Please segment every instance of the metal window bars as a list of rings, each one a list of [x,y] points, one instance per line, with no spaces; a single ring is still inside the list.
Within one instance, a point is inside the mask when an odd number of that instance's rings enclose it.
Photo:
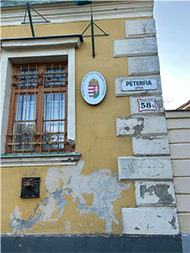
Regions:
[[[67,115],[66,111],[67,99],[67,65],[59,63],[60,64],[48,64],[32,66],[28,65],[27,67],[21,66],[18,69],[17,73],[14,74],[13,87],[15,99],[14,106],[14,116],[12,128],[13,129],[12,133],[8,133],[8,137],[11,137],[12,142],[7,142],[9,152],[16,153],[51,152],[67,151],[66,132],[66,119]]]

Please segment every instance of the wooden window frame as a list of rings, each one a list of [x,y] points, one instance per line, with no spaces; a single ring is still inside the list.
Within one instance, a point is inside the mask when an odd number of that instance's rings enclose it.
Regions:
[[[28,84],[26,88],[19,88],[14,85],[12,86],[9,115],[9,121],[8,125],[7,138],[6,153],[47,153],[57,152],[55,153],[64,152],[68,152],[70,149],[70,143],[67,142],[67,121],[68,117],[67,113],[68,97],[68,87],[67,82],[68,78],[68,63],[60,63],[26,64],[18,65],[14,65],[13,70],[13,84],[15,84],[18,80],[17,75],[18,77],[18,72],[21,66],[24,68],[28,67],[29,68],[38,68],[37,80],[37,84],[33,87],[28,87]],[[64,138],[64,149],[60,149],[58,144],[58,149],[50,149],[50,143],[49,146],[49,150],[43,148],[43,145],[44,125],[43,115],[44,111],[44,94],[51,94],[53,93],[65,93],[65,120],[60,120],[59,118],[59,123],[61,121],[65,121],[64,127],[65,125]],[[14,123],[16,112],[16,104],[18,93],[21,95],[37,94],[36,113],[36,121],[34,134],[35,138],[34,151],[31,147],[31,150],[24,150],[24,141],[23,144],[22,152],[14,149],[15,144],[11,145],[13,143],[14,129]],[[47,81],[45,77],[46,71],[46,67],[54,67],[61,66],[65,66],[65,85],[60,85],[53,87],[52,82],[50,87],[44,87]]]

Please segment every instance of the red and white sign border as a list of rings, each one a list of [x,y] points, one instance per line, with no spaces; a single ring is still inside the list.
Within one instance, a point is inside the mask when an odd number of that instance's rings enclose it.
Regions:
[[[156,98],[152,98],[144,99],[139,98],[138,100],[137,98],[138,106],[138,110],[139,112],[146,111],[157,111],[156,100]],[[149,108],[145,109],[141,109],[140,104],[141,106],[141,101],[151,101],[151,99],[154,103],[154,105],[155,109],[151,109]]]

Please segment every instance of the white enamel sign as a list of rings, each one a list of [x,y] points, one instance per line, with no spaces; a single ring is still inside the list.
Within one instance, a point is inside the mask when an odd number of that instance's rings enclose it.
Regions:
[[[142,90],[148,90],[157,89],[157,81],[153,79],[150,79],[146,80],[123,80],[122,83],[122,90],[125,91]]]
[[[104,98],[106,94],[106,82],[104,78],[100,73],[93,71],[94,72],[90,72],[83,78],[81,86],[81,93],[84,100],[91,105],[95,105],[101,102]]]
[[[152,98],[150,99],[137,99],[138,103],[138,110],[139,112],[144,111],[157,111],[156,100],[156,98]]]

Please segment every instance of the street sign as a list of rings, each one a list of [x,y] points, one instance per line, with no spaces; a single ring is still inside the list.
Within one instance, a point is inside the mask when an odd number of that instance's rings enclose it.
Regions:
[[[145,80],[123,80],[122,83],[122,90],[125,91],[142,90],[148,90],[157,89],[157,81],[153,79],[149,79]]]

